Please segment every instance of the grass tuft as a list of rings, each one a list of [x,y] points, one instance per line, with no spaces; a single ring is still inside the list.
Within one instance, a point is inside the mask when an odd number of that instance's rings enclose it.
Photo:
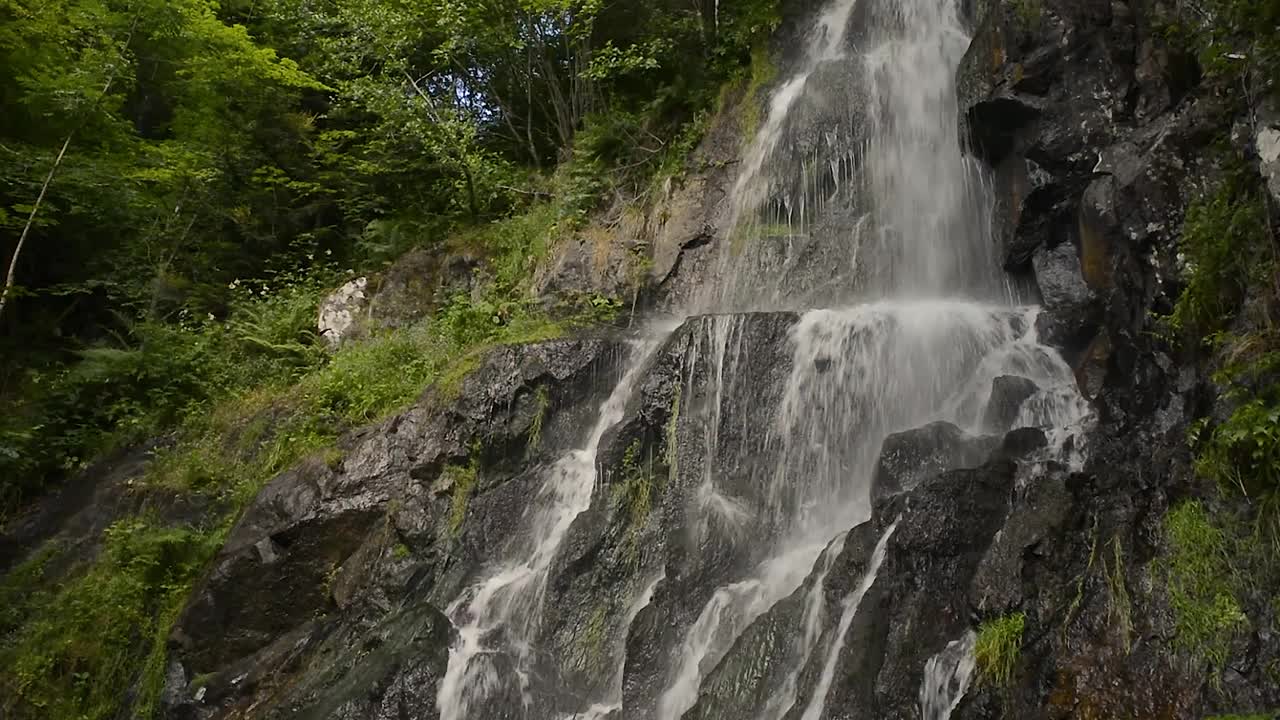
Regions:
[[[984,622],[979,629],[975,647],[975,656],[980,682],[989,686],[1000,688],[1007,688],[1012,684],[1015,668],[1020,658],[1025,621],[1025,614],[1018,612]]]

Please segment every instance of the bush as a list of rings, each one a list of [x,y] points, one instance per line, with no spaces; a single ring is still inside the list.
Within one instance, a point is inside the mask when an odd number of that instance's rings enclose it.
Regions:
[[[322,272],[279,282],[274,290],[265,283],[238,283],[227,321],[185,319],[178,323],[144,322],[131,325],[113,344],[87,348],[76,354],[75,361],[47,370],[31,372],[23,389],[7,402],[0,417],[0,514],[39,492],[55,477],[80,469],[100,453],[183,422],[219,400],[255,387],[268,387],[289,382],[322,362],[323,352],[314,333],[316,311],[329,273]]]
[[[1182,231],[1180,249],[1186,268],[1185,285],[1170,319],[1175,330],[1209,338],[1234,316],[1249,288],[1267,280],[1274,271],[1266,223],[1266,208],[1264,200],[1238,176],[1222,184],[1213,194],[1195,201],[1188,208]]]

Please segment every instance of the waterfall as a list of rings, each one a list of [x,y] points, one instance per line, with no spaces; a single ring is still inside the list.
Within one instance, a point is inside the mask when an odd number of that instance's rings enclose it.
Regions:
[[[833,680],[837,661],[846,641],[846,635],[864,596],[874,582],[885,555],[887,545],[896,528],[896,522],[886,530],[875,547],[869,566],[857,588],[843,601],[841,616],[816,689],[803,715],[801,720],[819,720],[825,707],[826,698]]]
[[[458,631],[459,639],[450,650],[448,665],[437,699],[441,720],[467,720],[474,717],[470,708],[477,702],[497,693],[513,679],[492,662],[498,649],[516,654],[514,671],[521,695],[527,698],[532,645],[542,608],[548,571],[573,520],[589,507],[597,479],[596,455],[602,436],[622,418],[625,405],[647,361],[660,346],[663,334],[650,334],[633,349],[628,368],[600,410],[597,421],[584,448],[565,455],[551,469],[541,491],[525,513],[528,524],[528,537],[483,580],[467,589],[447,610]]]
[[[777,84],[765,105],[766,116],[747,148],[731,197],[731,223],[718,243],[714,279],[689,306],[683,364],[685,393],[703,383],[706,407],[684,441],[700,443],[702,461],[684,517],[692,549],[671,559],[654,580],[630,584],[620,637],[667,582],[696,567],[703,547],[728,549],[716,571],[735,573],[708,585],[684,617],[673,617],[649,710],[624,708],[621,689],[627,657],[625,643],[611,657],[609,688],[597,697],[567,702],[563,717],[679,719],[698,704],[704,683],[753,623],[804,587],[799,631],[787,646],[787,663],[755,717],[776,720],[803,709],[803,720],[822,720],[853,619],[892,547],[895,524],[883,532],[857,586],[839,602],[839,620],[830,627],[825,586],[850,529],[871,519],[871,482],[881,446],[888,435],[943,419],[977,433],[995,379],[1010,374],[1033,380],[1038,390],[1022,405],[1016,425],[1045,427],[1052,448],[1077,466],[1084,460],[1079,431],[1090,415],[1068,365],[1036,335],[1037,309],[1015,294],[998,267],[992,230],[993,197],[985,175],[960,149],[954,75],[969,41],[958,14],[958,0],[830,0],[804,35],[805,48],[795,70]],[[573,521],[592,506],[597,450],[607,431],[620,421],[637,384],[671,332],[668,327],[645,335],[600,414],[586,444],[554,464],[524,517],[526,531],[447,610],[459,632],[437,697],[442,720],[467,720],[488,698],[511,699],[510,717],[530,717],[530,683],[538,683],[534,662],[549,572]],[[747,419],[728,405],[754,391],[743,384],[757,358],[747,338],[749,311],[796,311],[786,341],[789,358],[779,403]],[[926,664],[919,706],[925,719],[945,719],[966,690],[972,671],[971,637],[953,643]]]
[[[948,720],[968,689],[975,669],[975,655],[976,632],[970,631],[960,640],[952,641],[940,652],[928,660],[924,669],[924,677],[919,696],[921,720]]]

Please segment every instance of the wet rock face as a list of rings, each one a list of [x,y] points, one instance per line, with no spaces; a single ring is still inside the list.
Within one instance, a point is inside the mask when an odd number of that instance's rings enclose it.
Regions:
[[[971,437],[953,423],[939,422],[921,428],[891,435],[884,441],[875,475],[872,492],[873,500],[911,490],[923,481],[931,478],[946,470],[975,467],[984,462],[999,443],[998,437]]]
[[[499,348],[462,385],[457,398],[428,394],[417,407],[344,440],[344,458],[336,462],[307,461],[274,479],[242,516],[174,628],[168,694],[171,717],[227,717],[252,706],[267,717],[396,718],[408,707],[413,717],[434,717],[436,681],[443,675],[452,626],[439,610],[517,528],[518,514],[511,512],[533,488],[526,462],[535,467],[542,452],[554,453],[581,441],[581,418],[592,414],[601,389],[595,380],[611,375],[621,351],[611,340],[585,339]],[[467,502],[454,501],[450,479],[459,467],[478,467]],[[531,446],[529,436],[537,422],[540,448]]]
[[[972,576],[968,605],[980,619],[1023,611],[1028,630],[1014,687],[1003,691],[975,688],[952,717],[1196,717],[1280,703],[1268,681],[1252,670],[1236,673],[1230,697],[1205,691],[1205,673],[1190,668],[1172,649],[1172,615],[1160,587],[1158,557],[1165,551],[1161,522],[1171,504],[1186,496],[1193,475],[1183,435],[1201,400],[1203,378],[1170,358],[1154,337],[1152,313],[1167,313],[1178,293],[1177,242],[1185,208],[1195,188],[1220,175],[1210,144],[1244,112],[1238,93],[1203,83],[1193,61],[1158,35],[1159,4],[1145,0],[1044,0],[1033,4],[993,0],[975,3],[975,39],[959,72],[962,122],[973,152],[991,167],[996,177],[998,234],[1006,269],[1036,282],[1045,310],[1036,321],[1039,338],[1060,349],[1075,369],[1081,390],[1096,406],[1100,423],[1087,437],[1089,461],[1081,473],[1050,466],[1018,478],[1007,519]],[[1270,121],[1263,120],[1251,142],[1263,176],[1267,176]],[[1248,651],[1238,650],[1229,667],[1251,667]],[[1035,5],[1036,16],[1019,11]]]
[[[1026,378],[1014,376],[1001,376],[994,379],[991,395],[983,417],[983,427],[992,432],[1006,432],[1012,429],[1023,404],[1038,392],[1039,388],[1034,382]]]

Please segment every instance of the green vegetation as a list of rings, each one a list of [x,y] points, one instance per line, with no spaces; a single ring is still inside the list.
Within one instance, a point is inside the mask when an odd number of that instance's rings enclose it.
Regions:
[[[1194,4],[1180,3],[1174,5],[1176,15],[1168,25],[1168,33],[1196,52],[1201,65],[1211,75],[1232,78],[1254,75],[1260,89],[1274,90],[1266,87],[1280,66],[1280,6],[1270,0],[1203,0]]]
[[[1249,289],[1269,281],[1275,270],[1274,255],[1267,226],[1266,206],[1255,178],[1249,177],[1246,170],[1233,173],[1211,193],[1193,202],[1187,210],[1180,247],[1187,267],[1185,287],[1169,320],[1176,333],[1191,333],[1213,340],[1239,310]]]
[[[553,244],[601,207],[644,194],[654,173],[676,173],[704,129],[722,88],[736,80],[779,19],[778,0],[753,0],[722,7],[713,2],[544,0],[520,3],[366,0],[318,5],[300,0],[52,0],[12,0],[0,36],[0,95],[6,110],[0,122],[0,250],[16,281],[0,303],[0,505],[11,510],[103,452],[180,423],[196,406],[213,404],[246,388],[286,384],[325,364],[309,323],[322,290],[419,246],[483,258],[489,287],[448,304],[466,335],[484,324],[546,324],[529,307],[528,280]],[[403,387],[381,385],[339,414],[368,417],[430,372],[420,365],[403,378]],[[400,353],[422,339],[385,339],[365,354]],[[370,360],[353,352],[337,362],[359,365]],[[314,393],[332,392],[325,377],[315,377]],[[359,366],[332,370],[333,375],[359,374]]]
[[[18,628],[8,624],[5,637],[9,640],[0,651],[0,709],[10,716],[107,718],[117,716],[125,701],[122,690],[139,678],[138,695],[132,704],[134,716],[147,717],[154,714],[163,678],[166,632],[197,576],[222,539],[218,529],[200,531],[160,527],[139,519],[116,523],[106,533],[102,556],[74,580],[52,587],[30,586],[29,615]]]
[[[1125,580],[1124,549],[1118,536],[1112,540],[1113,557],[1110,562],[1104,560],[1109,599],[1109,616],[1121,635],[1126,654],[1131,651],[1133,637],[1132,606]]]
[[[1174,616],[1174,647],[1196,664],[1207,668],[1210,683],[1218,686],[1235,638],[1250,627],[1272,624],[1280,609],[1254,599],[1280,596],[1280,564],[1274,559],[1280,546],[1280,335],[1275,330],[1276,288],[1280,270],[1266,193],[1255,170],[1241,158],[1227,155],[1224,176],[1212,190],[1192,202],[1186,214],[1180,248],[1185,266],[1183,290],[1166,324],[1172,338],[1189,351],[1199,351],[1220,392],[1218,422],[1206,417],[1191,426],[1187,437],[1194,453],[1196,474],[1211,484],[1198,493],[1208,499],[1186,502],[1169,512],[1164,523],[1169,552],[1156,563]],[[1214,0],[1207,4],[1222,22],[1218,27],[1196,29],[1193,39],[1209,72],[1234,75],[1239,71],[1276,68],[1274,23],[1266,28],[1239,25],[1262,5],[1244,0]],[[1245,48],[1249,57],[1228,58],[1223,54],[1230,48]]]
[[[653,507],[656,492],[660,492],[659,481],[655,476],[651,458],[642,457],[643,449],[641,442],[638,438],[626,448],[619,471],[620,477],[613,491],[614,501],[618,509],[628,516],[625,552],[627,561],[633,564],[640,559],[640,538]]]
[[[573,298],[551,310],[531,297],[532,280],[557,242],[571,239],[606,209],[642,205],[658,177],[680,173],[726,87],[739,86],[753,57],[755,93],[763,88],[764,40],[779,21],[778,2],[532,0],[528,2],[236,0],[9,0],[0,27],[0,275],[13,274],[0,293],[0,523],[103,454],[160,435],[168,439],[145,473],[128,487],[137,507],[165,507],[172,496],[208,510],[198,522],[173,525],[159,514],[120,519],[102,541],[102,551],[63,561],[51,545],[3,578],[0,601],[0,716],[57,720],[152,716],[165,661],[165,638],[193,583],[239,513],[273,475],[304,460],[319,472],[340,469],[339,434],[403,409],[434,383],[439,402],[454,398],[494,345],[555,338],[576,325],[614,320],[624,303],[615,297]],[[332,353],[315,333],[318,304],[328,291],[357,275],[374,275],[409,249],[478,260],[468,293],[429,298],[422,322],[392,331],[370,328],[363,339]],[[476,481],[476,456],[454,479],[450,529],[460,529]],[[652,487],[635,479],[626,491],[637,518],[646,514]],[[629,267],[633,299],[642,289],[649,258],[638,252]],[[541,442],[543,410],[528,440]]]
[[[1033,29],[1041,25],[1043,18],[1044,11],[1042,0],[1010,0],[1017,19],[1023,28],[1028,29]]]
[[[1175,643],[1180,650],[1208,665],[1213,679],[1217,681],[1224,666],[1232,639],[1248,626],[1248,621],[1237,598],[1241,580],[1233,566],[1234,552],[1228,534],[1214,524],[1203,505],[1197,502],[1189,502],[1171,511],[1164,522],[1170,550],[1164,561],[1164,571],[1170,603],[1174,613],[1176,634]]]
[[[445,472],[450,479],[451,491],[451,509],[449,519],[449,527],[450,535],[456,537],[461,530],[465,522],[470,500],[476,486],[479,469],[479,451],[478,448],[472,450],[472,455],[468,464],[464,466],[452,465],[446,468]]]
[[[1020,657],[1025,618],[1024,613],[1018,612],[983,622],[979,629],[975,646],[975,658],[980,682],[993,687],[1002,688],[1009,687],[1013,680],[1015,669]]]
[[[550,404],[549,394],[546,386],[539,386],[535,393],[534,399],[535,405],[535,414],[528,433],[527,448],[531,451],[537,450],[541,442],[543,426]]]

